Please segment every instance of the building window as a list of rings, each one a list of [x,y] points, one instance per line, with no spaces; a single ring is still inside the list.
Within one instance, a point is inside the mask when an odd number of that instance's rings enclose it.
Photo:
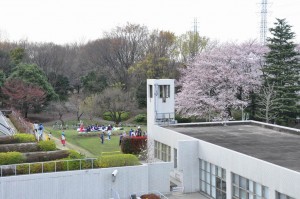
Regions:
[[[151,85],[149,85],[149,94],[150,98],[153,98],[153,86]]]
[[[260,183],[255,182],[243,177],[236,174],[232,173],[232,198],[235,199],[253,199],[257,198],[262,199],[269,199],[269,188],[260,184]]]
[[[154,157],[163,161],[167,162],[171,161],[171,147],[162,143],[158,142],[159,141],[154,141]]]
[[[170,96],[170,85],[159,85],[160,94],[160,98],[162,98],[162,101],[165,102],[166,102],[166,98],[169,98]]]
[[[276,199],[296,199],[294,198],[289,196],[276,191]]]
[[[177,168],[177,150],[178,149],[174,148],[174,168]]]
[[[215,199],[226,199],[226,170],[220,167],[200,159],[200,191]]]

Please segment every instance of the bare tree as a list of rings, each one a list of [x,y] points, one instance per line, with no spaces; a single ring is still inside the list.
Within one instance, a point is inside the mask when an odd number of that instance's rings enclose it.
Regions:
[[[107,112],[108,112],[113,121],[118,125],[120,121],[121,123],[121,118],[124,113],[127,112],[131,112],[135,109],[136,105],[136,104],[131,94],[127,92],[122,91],[120,88],[109,88],[111,89],[106,89],[101,95],[97,95],[97,101],[96,105],[99,109],[99,111],[102,115]]]
[[[69,108],[66,102],[62,101],[52,101],[48,107],[49,109],[50,110],[56,114],[59,118],[58,118],[61,122],[62,126],[66,125],[65,124],[65,122],[63,118],[64,115],[69,112]]]
[[[80,120],[84,113],[81,107],[81,104],[83,100],[83,95],[81,94],[76,94],[78,93],[74,94],[69,98],[69,102],[67,103],[70,111],[74,112],[76,113],[77,121],[81,121]]]
[[[257,118],[258,117],[265,120],[266,123],[268,123],[272,120],[274,120],[277,116],[276,112],[273,111],[277,109],[278,109],[276,101],[276,93],[274,89],[274,82],[273,84],[269,84],[269,82],[267,82],[267,85],[263,86],[259,95],[259,99],[258,104],[260,108],[260,110],[257,114]]]

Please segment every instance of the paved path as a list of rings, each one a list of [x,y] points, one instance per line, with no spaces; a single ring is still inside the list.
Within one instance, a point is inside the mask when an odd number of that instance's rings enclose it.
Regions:
[[[51,139],[54,140],[55,143],[57,148],[59,149],[66,150],[70,150],[68,149],[74,150],[80,153],[85,155],[87,157],[94,157],[96,156],[92,154],[88,151],[80,147],[70,143],[66,141],[66,146],[63,146],[60,140],[61,139],[59,139],[55,137],[53,135]],[[44,132],[44,139],[48,139],[48,132]]]

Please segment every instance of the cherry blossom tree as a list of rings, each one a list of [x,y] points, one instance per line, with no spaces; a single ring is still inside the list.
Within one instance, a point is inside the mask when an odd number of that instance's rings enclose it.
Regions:
[[[267,49],[263,47],[255,42],[247,42],[240,44],[224,44],[209,51],[201,52],[186,68],[181,70],[181,78],[178,83],[180,88],[179,92],[176,97],[176,108],[177,112],[184,116],[208,117],[210,122],[212,116],[222,116],[231,117],[231,109],[244,109],[248,103],[249,92],[261,86],[261,68],[263,60],[263,55]]]

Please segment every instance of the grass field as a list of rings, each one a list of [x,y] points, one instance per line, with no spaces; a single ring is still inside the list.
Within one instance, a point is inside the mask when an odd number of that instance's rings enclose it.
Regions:
[[[120,147],[119,146],[119,134],[125,131],[128,133],[131,127],[125,127],[124,130],[118,131],[113,131],[113,135],[111,136],[111,140],[109,140],[105,139],[104,144],[101,144],[101,141],[99,136],[90,136],[92,137],[79,136],[77,131],[75,130],[65,130],[66,141],[71,143],[88,151],[94,155],[96,157],[100,156],[102,153],[105,154],[113,153],[117,151],[121,151]],[[53,130],[52,127],[46,127],[47,132],[51,131],[53,136],[60,139],[61,134],[62,130]],[[145,126],[141,126],[142,130],[145,132],[146,128]]]

